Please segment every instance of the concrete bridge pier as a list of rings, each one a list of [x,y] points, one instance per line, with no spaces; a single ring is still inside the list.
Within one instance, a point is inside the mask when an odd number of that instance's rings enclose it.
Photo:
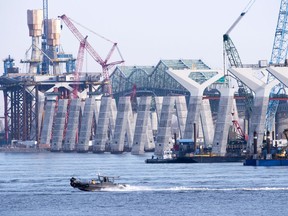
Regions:
[[[254,102],[252,108],[252,112],[249,124],[249,131],[248,150],[253,153],[253,133],[256,131],[258,135],[257,144],[257,150],[260,154],[264,135],[266,129],[265,126],[266,113],[267,113],[269,101],[269,96],[271,91],[273,87],[280,83],[276,78],[267,84],[268,75],[267,71],[262,71],[266,69],[259,70],[251,68],[230,68],[229,71],[237,77],[255,93]]]

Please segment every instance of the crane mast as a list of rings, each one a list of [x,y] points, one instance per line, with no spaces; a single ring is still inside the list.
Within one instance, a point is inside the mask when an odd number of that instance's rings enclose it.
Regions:
[[[270,64],[277,64],[284,63],[286,59],[287,55],[288,43],[288,22],[287,18],[288,10],[288,0],[281,0],[281,3],[278,18],[277,26],[276,28],[274,41],[272,51],[271,57]]]
[[[288,48],[288,22],[287,18],[288,12],[288,0],[281,0],[279,13],[278,16],[277,26],[276,27],[274,40],[271,57],[270,62],[270,64],[274,64],[277,65],[286,63],[287,54]],[[278,108],[279,102],[279,100],[272,100],[274,101],[270,101],[266,115],[266,129],[270,131],[272,128],[272,123]],[[283,89],[283,85],[279,84],[272,90],[272,94],[274,94],[279,95],[280,93]],[[267,82],[268,82],[275,77],[269,74]]]

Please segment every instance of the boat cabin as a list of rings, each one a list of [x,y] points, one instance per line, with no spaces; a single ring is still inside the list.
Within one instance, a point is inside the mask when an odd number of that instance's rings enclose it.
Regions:
[[[176,143],[173,147],[174,151],[180,153],[178,154],[185,153],[183,154],[187,153],[191,153],[195,151],[195,145],[193,140],[191,139],[178,139]]]
[[[98,175],[98,181],[101,183],[108,183],[106,182],[114,183],[114,178],[116,177],[111,177]]]

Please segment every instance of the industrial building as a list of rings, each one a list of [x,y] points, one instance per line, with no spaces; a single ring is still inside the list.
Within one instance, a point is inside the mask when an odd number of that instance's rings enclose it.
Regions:
[[[190,139],[201,148],[211,148],[213,154],[225,156],[230,141],[244,141],[248,143],[246,150],[250,151],[254,132],[258,132],[259,152],[267,131],[275,131],[273,140],[284,139],[283,132],[287,127],[288,110],[286,89],[288,84],[288,68],[282,58],[274,62],[260,61],[254,65],[243,65],[229,35],[230,29],[224,36],[226,53],[230,62],[226,71],[212,69],[200,59],[160,59],[157,65],[145,66],[122,66],[123,59],[113,62],[109,62],[111,56],[117,46],[115,42],[106,58],[103,60],[67,16],[63,15],[56,19],[48,19],[45,6],[42,10],[27,10],[27,23],[32,41],[30,58],[20,62],[29,65],[29,70],[25,73],[20,73],[12,57],[4,59],[4,74],[0,78],[0,83],[4,96],[4,140],[8,145],[13,140],[36,141],[37,148],[68,152],[86,152],[91,151],[95,153],[111,152],[116,154],[129,151],[133,154],[141,154],[152,150],[157,156],[173,145],[173,137],[180,139]],[[79,41],[79,50],[76,58],[69,54],[59,52],[60,20],[64,22]],[[83,57],[85,49],[102,68],[102,73],[87,73],[82,71]],[[280,12],[288,9],[281,7]],[[109,72],[110,67],[115,69]]]

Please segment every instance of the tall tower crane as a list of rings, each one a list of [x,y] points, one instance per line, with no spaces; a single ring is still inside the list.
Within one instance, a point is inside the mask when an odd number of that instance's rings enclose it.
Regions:
[[[118,43],[113,43],[113,45],[105,59],[103,60],[100,56],[94,49],[86,39],[85,46],[85,48],[94,60],[101,65],[104,81],[105,86],[106,84],[106,92],[103,93],[106,95],[112,95],[112,87],[110,82],[109,73],[109,69],[115,65],[123,63],[124,61],[118,49],[117,44]],[[79,41],[80,43],[85,40],[85,38],[75,26],[72,22],[70,18],[68,18],[65,14],[61,16],[60,17],[66,25],[74,35]],[[120,55],[121,59],[121,60],[108,63],[115,49],[117,49]]]
[[[288,0],[281,0],[280,7],[277,24],[272,51],[270,62],[270,64],[274,64],[276,65],[283,64],[285,61],[287,57],[288,45],[288,11]],[[270,131],[271,131],[272,127],[272,123],[278,108],[279,102],[278,100],[272,100],[274,101],[270,101],[266,116],[266,129]],[[280,94],[280,93],[283,88],[283,84],[278,84],[280,85],[273,89],[272,94],[276,94],[276,95]],[[269,74],[268,77],[268,83],[273,77],[273,76]]]
[[[277,64],[284,63],[286,59],[287,55],[288,47],[288,22],[287,18],[288,10],[288,0],[281,0],[280,8],[278,18],[277,26],[276,28],[274,41],[272,51],[270,62],[270,64]]]

